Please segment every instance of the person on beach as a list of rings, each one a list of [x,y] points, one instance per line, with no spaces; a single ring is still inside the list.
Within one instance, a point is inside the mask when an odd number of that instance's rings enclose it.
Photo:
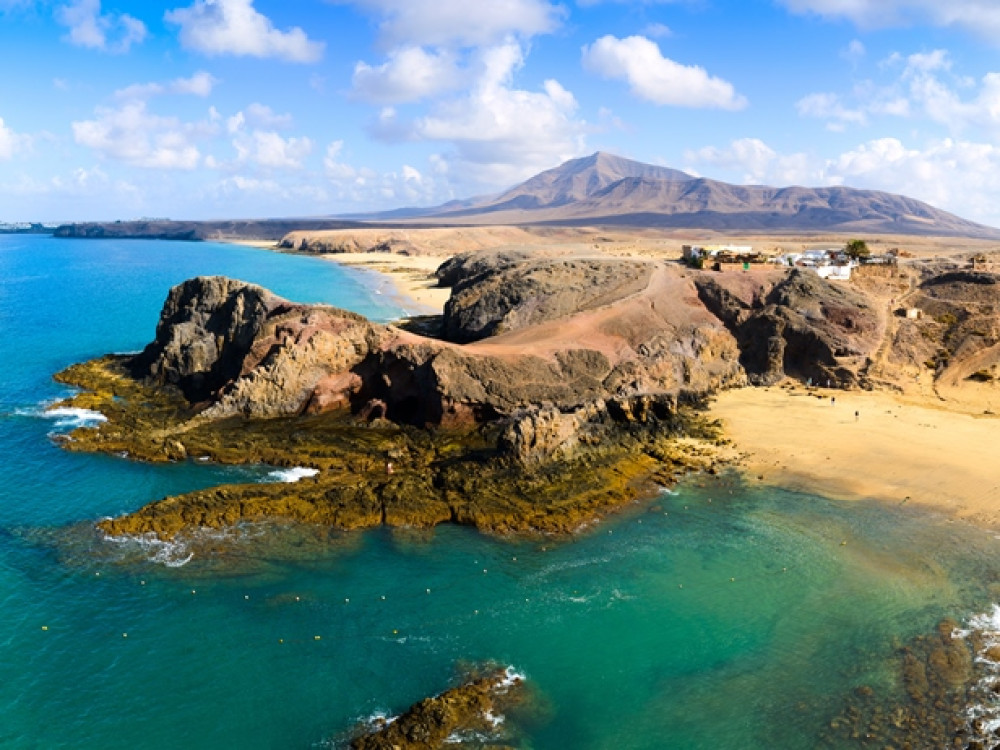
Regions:
[[[860,418],[859,410],[858,412],[856,409],[855,414],[856,421],[859,421],[859,416]]]

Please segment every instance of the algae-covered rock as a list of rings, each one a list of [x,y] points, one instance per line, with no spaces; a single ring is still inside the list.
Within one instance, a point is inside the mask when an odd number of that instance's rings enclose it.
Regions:
[[[431,750],[447,746],[463,747],[462,737],[467,734],[476,738],[476,746],[482,746],[483,738],[490,738],[490,746],[497,747],[493,742],[504,740],[503,722],[505,712],[515,707],[525,699],[523,678],[508,668],[495,667],[487,670],[485,674],[473,674],[458,685],[438,695],[421,700],[391,721],[383,721],[365,729],[351,740],[350,747],[354,750]]]

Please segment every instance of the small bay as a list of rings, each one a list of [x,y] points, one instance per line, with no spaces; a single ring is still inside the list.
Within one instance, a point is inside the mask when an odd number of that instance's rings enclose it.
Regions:
[[[71,363],[112,351],[137,350],[151,339],[168,287],[197,274],[225,274],[263,285],[293,300],[338,305],[384,321],[403,313],[368,277],[324,260],[220,244],[100,240],[77,241],[0,234],[0,448],[5,459],[0,511],[0,748],[299,748],[336,746],[353,724],[377,713],[392,714],[447,686],[459,663],[496,660],[528,676],[534,701],[510,721],[518,745],[536,748],[785,748],[854,747],[849,738],[825,736],[848,695],[863,685],[902,696],[894,657],[901,643],[932,630],[943,616],[965,621],[1000,598],[1000,541],[987,531],[877,501],[846,503],[760,486],[735,474],[690,478],[675,489],[568,539],[492,539],[465,528],[441,527],[430,533],[381,530],[354,534],[272,525],[242,528],[182,550],[108,542],[93,532],[93,520],[134,509],[163,496],[228,481],[266,480],[269,468],[179,464],[154,467],[114,457],[66,453],[49,436],[70,426],[44,414],[45,406],[66,393],[50,375]]]

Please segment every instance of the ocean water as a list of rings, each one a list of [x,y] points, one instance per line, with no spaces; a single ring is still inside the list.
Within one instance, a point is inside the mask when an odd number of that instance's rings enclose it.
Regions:
[[[165,495],[236,479],[289,480],[266,467],[150,466],[112,457],[65,453],[49,437],[88,415],[44,415],[45,406],[67,392],[49,377],[63,366],[110,351],[137,350],[150,339],[168,286],[195,274],[222,273],[260,283],[292,299],[336,304],[385,320],[401,313],[373,279],[320,260],[223,245],[133,241],[74,241],[0,235],[0,457],[0,748],[336,748],[354,724],[377,713],[390,715],[447,686],[461,664],[497,660],[529,678],[532,701],[508,721],[514,745],[533,748],[786,748],[851,747],[849,740],[820,740],[849,694],[861,684],[901,695],[892,654],[901,641],[931,630],[944,615],[975,625],[1000,596],[1000,542],[992,533],[878,502],[848,504],[749,484],[736,475],[691,478],[669,494],[638,505],[571,539],[494,540],[464,528],[343,534],[308,528],[248,527],[179,547],[101,539],[92,521],[127,511]]]

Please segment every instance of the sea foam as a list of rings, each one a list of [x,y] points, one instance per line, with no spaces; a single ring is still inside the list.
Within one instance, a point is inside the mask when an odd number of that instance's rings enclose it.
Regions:
[[[319,472],[317,469],[305,467],[292,467],[290,468],[278,469],[268,473],[266,476],[266,481],[273,481],[291,483],[297,482],[301,479],[316,476]]]
[[[967,711],[971,732],[974,738],[982,740],[993,737],[1000,727],[1000,698],[997,693],[997,687],[1000,683],[1000,662],[996,659],[1000,650],[1000,605],[994,604],[992,610],[970,618],[967,629],[960,629],[953,632],[953,637],[967,639],[975,634],[979,649],[975,656],[976,663],[981,665],[985,673],[972,692],[978,702],[972,704]]]

